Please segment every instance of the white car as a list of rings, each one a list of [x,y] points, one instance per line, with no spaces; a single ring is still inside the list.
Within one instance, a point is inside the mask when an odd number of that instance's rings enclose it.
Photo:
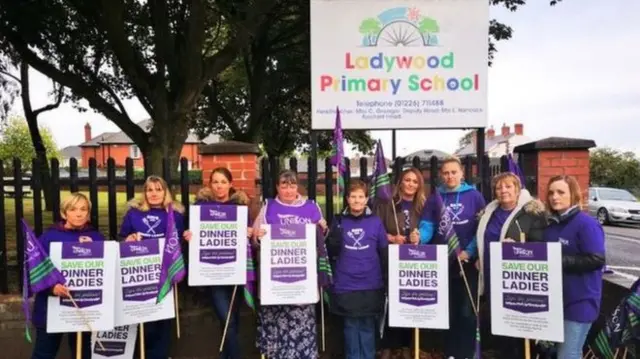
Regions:
[[[614,224],[618,223],[635,224],[640,224],[640,204],[636,198],[631,193],[626,190],[613,188],[601,187],[589,187],[589,201],[588,208],[591,215],[597,218],[598,222],[602,224]]]

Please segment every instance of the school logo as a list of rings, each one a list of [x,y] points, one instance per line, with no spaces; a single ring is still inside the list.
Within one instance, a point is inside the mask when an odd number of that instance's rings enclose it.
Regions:
[[[147,215],[142,219],[142,223],[148,228],[145,230],[145,234],[150,235],[165,235],[162,233],[158,233],[158,227],[161,225],[162,221],[158,216],[152,215]]]
[[[470,221],[467,219],[462,220],[461,216],[464,211],[465,207],[462,203],[451,203],[447,206],[446,211],[450,217],[453,224],[458,225],[465,224]]]
[[[389,9],[382,12],[375,17],[370,17],[363,20],[360,24],[358,29],[362,37],[361,45],[364,47],[430,47],[439,45],[439,39],[440,27],[438,23],[434,18],[424,15],[421,9],[414,7],[408,7],[402,6]]]
[[[345,244],[345,248],[353,250],[361,250],[369,248],[369,244],[363,245],[362,241],[366,234],[365,230],[362,228],[354,228],[347,231],[347,237],[353,241],[351,244]]]

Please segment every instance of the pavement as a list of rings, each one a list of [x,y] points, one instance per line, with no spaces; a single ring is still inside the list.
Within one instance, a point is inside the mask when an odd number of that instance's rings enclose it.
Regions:
[[[610,274],[605,274],[605,277],[619,284],[629,287],[640,275],[640,226],[636,226],[616,225],[617,226],[604,226],[605,232],[607,267],[614,272]]]

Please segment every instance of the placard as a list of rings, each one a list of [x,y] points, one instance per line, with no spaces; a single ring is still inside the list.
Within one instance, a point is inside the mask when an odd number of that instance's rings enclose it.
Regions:
[[[389,245],[389,327],[420,328],[449,329],[449,289],[448,270],[449,266],[446,245],[395,245]]]
[[[334,128],[336,107],[340,108],[343,129],[367,129],[468,128],[488,126],[487,104],[489,2],[485,0],[413,0],[311,0],[310,7],[311,28],[312,130],[326,130]]]
[[[203,286],[242,285],[246,284],[248,207],[244,206],[226,205],[192,205],[191,209],[190,226],[193,236],[189,244],[189,259],[188,282],[189,286]]]
[[[318,286],[316,224],[303,224],[293,225],[261,225],[267,234],[261,239],[260,260],[260,291],[261,305],[297,305],[317,303],[319,299]]]
[[[96,332],[92,333],[91,344],[92,342],[92,350],[91,359],[132,359],[134,354],[138,328],[138,325],[126,325],[115,327],[112,331]]]
[[[51,242],[50,247],[50,257],[52,262],[66,279],[66,285],[69,289],[72,299],[53,296],[48,297],[47,320],[47,333],[81,332],[93,330],[111,330],[114,326],[113,310],[114,306],[114,293],[117,252],[117,243],[109,241],[83,242]]]
[[[542,243],[538,242],[524,243],[505,243],[495,242],[490,244],[491,310],[491,326],[493,334],[512,337],[559,342],[564,342],[563,290],[562,285],[562,251],[560,243]]]
[[[119,248],[120,252],[117,269],[118,269],[117,282],[115,289],[116,294],[115,307],[115,325],[121,326],[173,318],[175,317],[175,307],[173,297],[173,288],[167,295],[168,299],[156,305],[161,268],[162,256],[165,239],[160,238],[131,242],[121,242]]]

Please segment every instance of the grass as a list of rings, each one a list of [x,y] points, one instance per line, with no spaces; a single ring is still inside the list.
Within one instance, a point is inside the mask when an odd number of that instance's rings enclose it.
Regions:
[[[11,198],[4,198],[5,214],[7,255],[9,263],[15,265],[16,257],[16,234],[19,229],[15,216],[15,199]],[[98,201],[97,205],[99,221],[99,230],[109,239],[108,193],[105,190],[98,193]],[[127,210],[127,202],[126,193],[122,192],[116,192],[116,208],[117,228],[119,229],[122,219]],[[24,217],[31,226],[35,227],[33,204],[34,204],[32,196],[22,199],[23,207]],[[52,211],[45,211],[44,200],[42,206],[43,210],[42,217],[43,228],[45,229],[53,223]],[[326,200],[324,196],[318,196],[317,201],[323,211],[326,214],[325,206]],[[70,191],[61,191],[60,196],[61,200],[69,195]],[[189,202],[193,203],[195,199],[195,195],[191,195]],[[181,202],[181,197],[178,193],[176,200]],[[88,196],[88,191],[80,191]]]

